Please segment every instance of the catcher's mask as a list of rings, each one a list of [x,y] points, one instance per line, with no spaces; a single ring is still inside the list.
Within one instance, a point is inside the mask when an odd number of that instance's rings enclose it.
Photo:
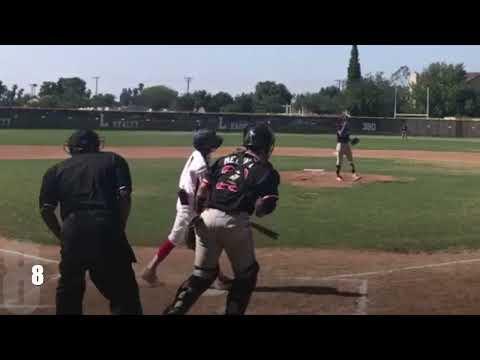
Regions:
[[[193,140],[193,147],[202,153],[207,153],[220,147],[223,143],[223,139],[221,136],[217,135],[215,130],[211,129],[200,129],[194,133]]]
[[[95,131],[91,130],[76,130],[70,137],[64,145],[64,150],[68,153],[72,155],[76,154],[85,153],[98,152],[103,148],[104,144],[104,139],[99,137]]]
[[[275,145],[275,136],[272,130],[267,124],[263,123],[261,124],[248,126],[244,129],[243,134],[243,146],[257,153],[260,152],[264,152],[268,159],[270,157],[274,149]]]

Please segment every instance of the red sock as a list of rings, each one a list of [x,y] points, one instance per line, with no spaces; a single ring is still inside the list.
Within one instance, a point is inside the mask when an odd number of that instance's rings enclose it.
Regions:
[[[172,251],[175,246],[170,240],[166,240],[159,248],[157,252],[158,262],[160,262]]]

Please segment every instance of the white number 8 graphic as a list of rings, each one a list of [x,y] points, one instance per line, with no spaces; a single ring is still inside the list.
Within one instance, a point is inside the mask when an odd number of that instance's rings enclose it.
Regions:
[[[44,277],[43,272],[44,270],[42,265],[35,265],[33,266],[32,267],[32,284],[36,286],[38,286],[42,285],[44,281]]]

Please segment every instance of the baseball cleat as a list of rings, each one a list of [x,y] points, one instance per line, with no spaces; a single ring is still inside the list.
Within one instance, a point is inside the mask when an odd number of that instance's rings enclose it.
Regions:
[[[339,176],[337,176],[336,179],[337,181],[342,182],[344,181],[343,177]]]
[[[356,181],[361,180],[359,179],[363,178],[355,174],[353,176],[353,180]]]
[[[151,285],[154,285],[158,283],[158,279],[156,273],[156,269],[147,267],[143,272],[142,271],[141,277],[144,281]]]

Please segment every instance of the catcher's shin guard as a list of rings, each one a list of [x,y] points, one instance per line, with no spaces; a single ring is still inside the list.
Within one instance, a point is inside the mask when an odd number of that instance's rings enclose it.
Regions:
[[[186,314],[199,298],[210,286],[216,278],[218,273],[218,269],[211,271],[212,275],[205,278],[194,275],[191,275],[178,289],[174,300],[172,304],[166,308],[163,314],[166,315],[182,315]]]
[[[259,264],[256,262],[246,270],[242,275],[238,277],[233,280],[232,286],[228,294],[227,299],[226,310],[225,315],[243,315],[245,312],[249,304],[251,296],[256,286],[259,269]]]

